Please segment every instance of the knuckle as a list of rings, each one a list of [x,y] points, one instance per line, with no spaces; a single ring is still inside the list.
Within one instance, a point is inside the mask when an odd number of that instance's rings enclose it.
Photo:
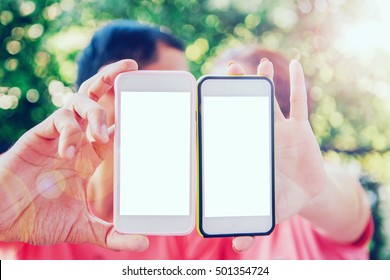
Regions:
[[[94,101],[98,101],[100,97],[99,90],[96,88],[91,88],[88,92],[88,97]],[[103,77],[104,79],[104,76]]]
[[[62,108],[70,109],[71,110],[75,104],[77,104],[81,101],[84,96],[79,92],[78,92],[74,94],[70,99]]]
[[[89,109],[87,113],[87,118],[90,119],[102,119],[106,117],[106,114],[103,108],[99,105],[95,103],[94,106]]]
[[[54,117],[59,118],[61,118],[61,120],[67,120],[71,115],[72,117],[71,110],[69,108],[65,107],[59,109],[55,112],[54,113]]]

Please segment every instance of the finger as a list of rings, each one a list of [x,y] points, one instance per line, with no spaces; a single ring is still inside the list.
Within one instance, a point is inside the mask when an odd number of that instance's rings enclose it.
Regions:
[[[300,120],[307,120],[308,118],[307,92],[306,91],[305,80],[303,70],[301,64],[296,60],[292,60],[290,64],[290,90],[291,94],[290,99],[290,118],[294,118]]]
[[[265,76],[271,79],[273,79],[274,74],[274,70],[272,62],[271,62],[266,58],[262,58],[259,65],[258,64],[257,73],[260,76]],[[277,101],[276,96],[274,99],[274,113],[275,119],[276,121],[285,119],[283,114]]]
[[[244,252],[249,250],[253,245],[255,241],[255,238],[252,236],[245,236],[241,237],[235,237],[232,242],[232,246],[235,251],[238,252]]]
[[[64,108],[58,110],[54,113],[47,119],[38,125],[34,130],[37,135],[45,139],[54,139],[59,137],[58,148],[58,152],[60,157],[69,159],[73,158],[78,145],[82,135],[82,131],[74,115],[70,110]]]
[[[113,147],[114,141],[115,125],[112,125],[108,130],[109,141],[106,143],[102,143],[96,142],[92,143],[93,146],[100,159],[103,159],[101,160],[108,158],[113,152]]]
[[[112,223],[108,223],[97,218],[91,215],[90,220],[89,227],[87,227],[85,234],[86,240],[83,240],[89,243],[95,244],[102,247],[107,248],[114,250],[125,250],[138,252],[142,252],[146,250],[149,245],[149,241],[147,237],[140,235],[121,234],[116,231]]]
[[[245,75],[245,72],[243,68],[238,64],[234,61],[230,61],[228,64],[227,73],[227,75]]]
[[[265,76],[271,79],[273,79],[274,74],[274,70],[272,62],[271,62],[266,58],[262,58],[258,66],[257,70],[257,74],[260,76]]]
[[[69,106],[80,118],[87,121],[89,126],[91,135],[97,142],[106,143],[109,141],[108,131],[107,126],[107,115],[104,109],[97,103],[86,96],[79,93],[74,95]]]
[[[103,95],[111,91],[113,87],[116,76],[117,76],[121,73],[129,71],[133,71],[138,69],[138,65],[134,60],[130,59],[125,59],[108,65],[95,75],[83,83],[80,87],[79,92],[85,94],[94,101],[98,101]]]

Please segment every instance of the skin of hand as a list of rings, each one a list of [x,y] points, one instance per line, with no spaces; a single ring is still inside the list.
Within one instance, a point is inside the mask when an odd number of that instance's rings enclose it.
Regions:
[[[102,107],[96,103],[103,94],[113,94],[113,84],[116,76],[120,73],[139,69],[134,60],[122,60],[107,67],[84,83],[66,106],[58,110],[41,123],[24,134],[11,149],[1,156],[0,165],[0,241],[21,241],[36,245],[47,245],[65,242],[72,243],[89,243],[116,250],[145,251],[149,245],[147,237],[139,235],[126,235],[116,232],[112,223],[108,223],[93,216],[89,210],[86,189],[89,180],[97,167],[108,154],[112,153],[113,143],[113,127],[107,128],[106,114]],[[87,126],[94,140],[90,140],[86,135]]]
[[[340,243],[349,243],[355,241],[362,233],[369,218],[369,207],[365,196],[358,181],[351,176],[343,169],[337,166],[333,166],[324,162],[319,146],[312,130],[308,118],[307,95],[302,67],[298,61],[294,60],[290,63],[290,84],[291,98],[290,116],[287,120],[280,110],[278,103],[275,98],[275,164],[276,222],[278,223],[288,219],[298,213],[312,223],[319,232]],[[254,237],[235,237],[233,241],[233,248],[240,253],[250,249],[254,242]],[[273,78],[273,66],[271,62],[263,58],[258,68],[258,75]],[[228,74],[243,75],[244,71],[241,66],[232,62],[228,68]]]

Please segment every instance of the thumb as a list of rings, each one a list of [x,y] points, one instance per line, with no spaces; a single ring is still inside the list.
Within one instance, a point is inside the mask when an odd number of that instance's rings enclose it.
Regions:
[[[149,246],[149,241],[147,237],[142,235],[134,235],[124,234],[118,233],[112,225],[110,225],[107,232],[108,232],[106,239],[106,247],[113,250],[127,250],[131,251],[142,252],[146,250]]]
[[[251,236],[243,236],[241,237],[235,237],[232,242],[232,246],[235,251],[241,253],[239,252],[244,252],[249,250],[253,245],[255,241],[255,237]]]
[[[113,250],[125,250],[137,252],[142,252],[146,250],[149,246],[149,241],[146,236],[140,235],[122,234],[116,231],[113,224],[104,221],[99,219],[92,215],[89,215],[89,227],[86,228],[87,232],[86,231],[85,241],[99,246]]]

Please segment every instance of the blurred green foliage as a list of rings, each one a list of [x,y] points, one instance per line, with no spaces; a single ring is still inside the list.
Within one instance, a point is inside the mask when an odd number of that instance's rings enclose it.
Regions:
[[[370,259],[376,260],[383,259],[390,259],[389,253],[387,247],[388,239],[386,236],[384,228],[383,229],[386,216],[385,211],[383,207],[383,203],[380,203],[378,193],[381,186],[378,182],[374,180],[368,175],[364,175],[360,177],[360,182],[366,191],[370,199],[371,205],[371,211],[373,215],[374,231],[372,239],[370,243]]]
[[[358,170],[363,170],[384,184],[390,184],[390,124],[390,40],[384,41],[387,22],[381,22],[383,14],[390,7],[385,1],[337,0],[168,0],[86,0],[82,1],[70,0],[0,0],[0,152],[6,149],[19,138],[22,133],[43,119],[71,95],[77,71],[76,61],[78,53],[85,47],[96,28],[113,19],[123,18],[136,20],[162,26],[184,40],[187,45],[186,53],[192,73],[197,77],[211,69],[212,58],[226,48],[245,43],[259,43],[269,49],[281,51],[289,57],[298,59],[302,62],[307,77],[310,82],[312,95],[317,104],[316,110],[310,119],[319,142],[329,160],[340,163],[346,163]],[[378,188],[374,191],[382,194],[382,199],[390,194],[389,188]]]
[[[240,32],[247,30],[245,22],[250,24],[252,37],[261,35],[264,31],[274,29],[274,24],[266,20],[266,8],[252,10],[256,1],[248,1],[248,3],[231,3],[227,1],[163,0],[95,1],[51,0],[45,1],[1,0],[0,5],[0,26],[1,42],[0,65],[0,124],[2,132],[0,136],[0,151],[3,151],[18,139],[23,132],[46,117],[55,107],[62,104],[64,95],[70,92],[75,79],[77,69],[75,62],[78,53],[87,43],[96,28],[103,23],[116,18],[128,18],[163,26],[169,29],[185,41],[188,45],[187,55],[190,59],[191,69],[195,75],[199,76],[205,59],[214,54],[217,46],[236,36]]]

